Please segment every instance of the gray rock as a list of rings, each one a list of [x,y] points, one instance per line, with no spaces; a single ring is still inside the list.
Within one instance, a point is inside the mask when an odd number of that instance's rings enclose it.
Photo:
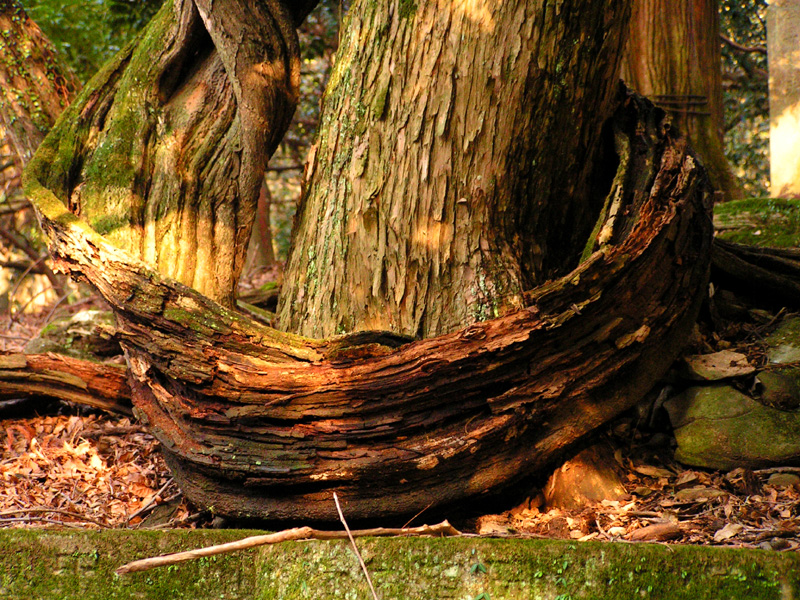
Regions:
[[[784,364],[800,361],[800,317],[787,318],[765,341],[768,347],[767,352],[768,361],[772,364]]]

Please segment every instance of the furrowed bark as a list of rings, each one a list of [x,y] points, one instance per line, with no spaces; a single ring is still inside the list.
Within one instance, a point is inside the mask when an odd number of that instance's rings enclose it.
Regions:
[[[296,104],[299,73],[299,52],[292,14],[276,0],[243,2],[175,0],[166,4],[136,42],[127,47],[88,84],[56,131],[47,153],[52,165],[42,174],[70,210],[79,215],[118,247],[156,267],[159,271],[230,307],[233,303],[235,288],[243,263],[264,168],[289,123]]]
[[[575,266],[604,198],[592,176],[600,129],[611,113],[630,5],[629,0],[454,3],[443,0],[401,1],[357,0],[350,9],[336,64],[326,91],[319,139],[310,156],[306,190],[300,205],[278,311],[280,328],[318,338],[359,330],[388,330],[415,337],[430,337],[498,316],[523,305],[522,292]]]

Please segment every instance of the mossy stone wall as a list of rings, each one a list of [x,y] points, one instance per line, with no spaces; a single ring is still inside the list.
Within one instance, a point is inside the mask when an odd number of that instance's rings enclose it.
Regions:
[[[552,600],[662,598],[696,600],[728,598],[755,600],[800,598],[800,555],[795,553],[641,544],[572,543],[562,541],[470,538],[442,539],[359,539],[359,545],[380,598],[384,600],[405,599],[511,600],[524,599]],[[123,563],[151,555],[226,542],[254,533],[245,531],[97,532],[0,530],[0,598],[51,600],[169,599],[367,599],[372,597],[348,542],[296,542],[189,562],[165,568],[119,577],[112,572]]]

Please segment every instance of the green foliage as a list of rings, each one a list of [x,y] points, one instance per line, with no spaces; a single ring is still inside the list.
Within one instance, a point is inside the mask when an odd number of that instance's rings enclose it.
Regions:
[[[84,83],[98,71],[101,65],[123,47],[152,16],[161,5],[161,0],[23,0],[27,12],[53,43],[58,51],[76,72]]]
[[[769,184],[769,114],[767,64],[767,54],[753,49],[766,49],[766,16],[767,0],[720,0],[721,33],[724,37],[749,50],[744,50],[725,42],[722,47],[723,91],[726,119],[725,128],[726,154],[735,172],[743,182],[747,196],[766,196]]]

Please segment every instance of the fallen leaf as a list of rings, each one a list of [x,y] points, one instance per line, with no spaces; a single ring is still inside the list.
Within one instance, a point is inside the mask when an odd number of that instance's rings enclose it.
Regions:
[[[690,377],[697,380],[715,381],[728,378],[744,376],[754,373],[756,369],[749,363],[746,355],[729,350],[722,351],[710,354],[685,356],[684,360]]]
[[[655,523],[635,530],[628,535],[628,539],[632,541],[661,541],[673,539],[681,536],[682,532],[679,526],[673,523]]]
[[[656,478],[667,477],[667,478],[674,477],[675,473],[670,470],[662,468],[652,466],[648,465],[641,465],[633,467],[635,471],[643,475]]]
[[[725,541],[737,535],[743,530],[743,525],[736,523],[727,523],[725,526],[715,532],[713,538],[715,542],[720,542]]]

